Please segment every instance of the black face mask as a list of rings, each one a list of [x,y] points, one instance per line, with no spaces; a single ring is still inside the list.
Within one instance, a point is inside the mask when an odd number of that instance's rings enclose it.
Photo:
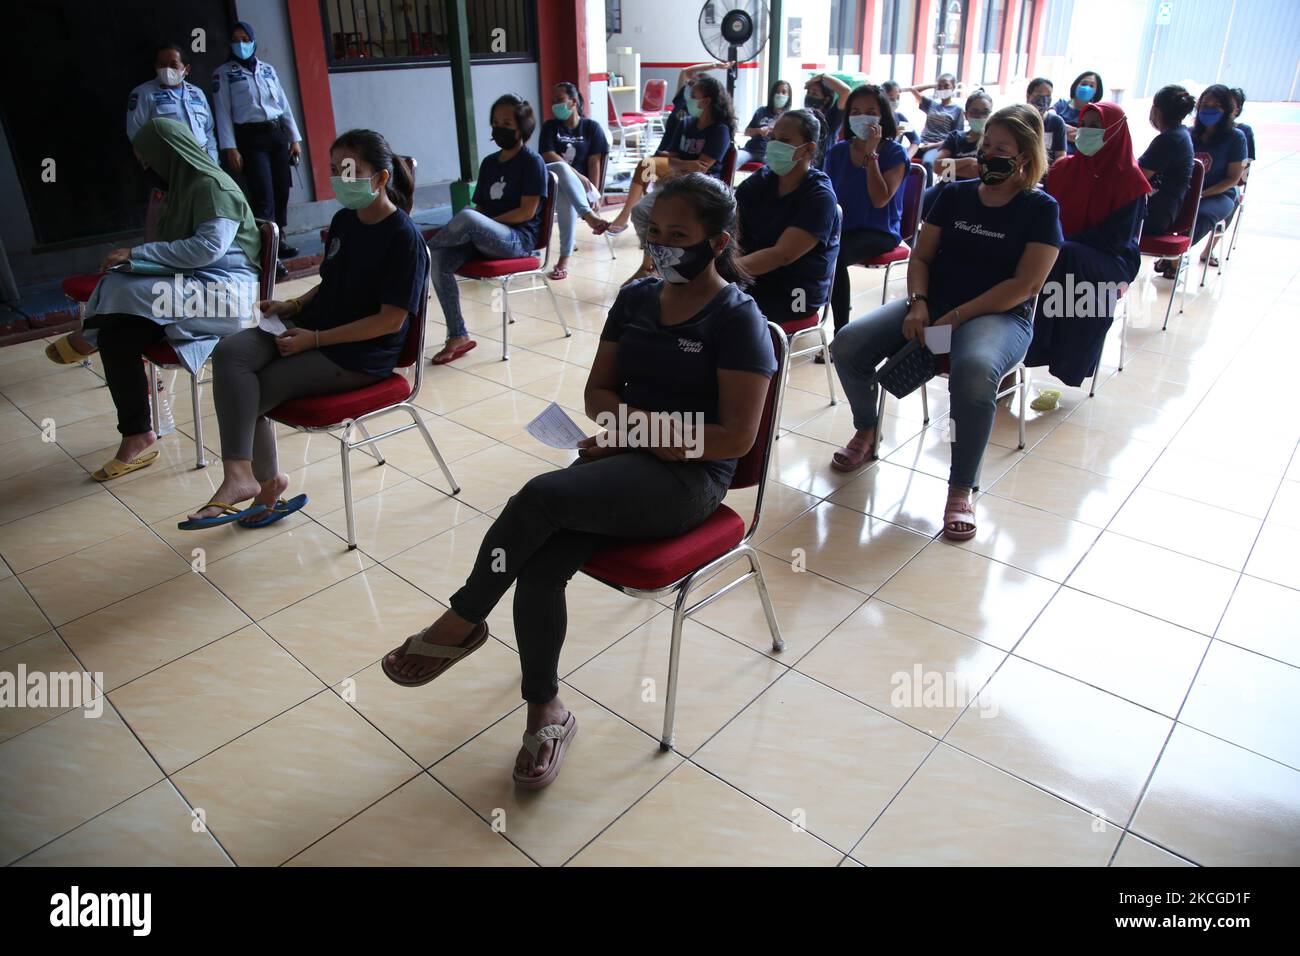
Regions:
[[[515,146],[518,141],[518,131],[514,129],[505,127],[493,126],[491,136],[492,140],[503,150],[507,150]]]
[[[827,105],[827,100],[811,95],[807,95],[804,100],[804,107],[810,109],[824,110]]]
[[[669,246],[648,242],[646,248],[659,273],[667,282],[677,284],[690,282],[706,269],[717,256],[707,239],[693,245],[682,247]]]
[[[1002,183],[1016,172],[1017,166],[1013,157],[997,157],[989,156],[983,152],[978,152],[977,159],[979,166],[981,183],[995,185]]]

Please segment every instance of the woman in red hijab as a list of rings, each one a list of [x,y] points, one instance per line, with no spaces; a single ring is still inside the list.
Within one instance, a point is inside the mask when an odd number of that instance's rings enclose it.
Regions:
[[[1126,115],[1117,103],[1103,102],[1088,105],[1080,114],[1075,152],[1052,165],[1044,188],[1059,203],[1061,227],[1066,240],[1040,296],[1033,337],[1025,362],[1030,366],[1048,366],[1052,375],[1074,387],[1095,371],[1112,318],[1119,287],[1132,282],[1140,269],[1139,228],[1146,214],[1146,197],[1152,188],[1135,161]]]

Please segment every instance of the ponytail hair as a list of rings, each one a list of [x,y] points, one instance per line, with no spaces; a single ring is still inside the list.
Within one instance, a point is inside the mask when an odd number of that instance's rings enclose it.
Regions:
[[[555,84],[555,88],[563,91],[566,96],[575,100],[577,104],[577,112],[580,118],[585,116],[585,101],[581,92],[575,84],[567,81],[562,81]]]
[[[387,170],[390,174],[386,189],[388,197],[393,204],[404,211],[409,211],[413,202],[414,182],[411,167],[405,158],[395,155],[385,137],[376,131],[364,129],[354,129],[341,134],[331,146],[331,152],[337,149],[344,149],[357,154],[373,171]]]
[[[753,279],[738,262],[740,257],[737,206],[732,190],[720,180],[702,173],[696,172],[673,178],[659,185],[657,191],[657,203],[669,198],[681,198],[692,208],[704,228],[707,238],[712,239],[723,233],[729,233],[731,240],[713,262],[718,273],[724,280],[744,286],[752,283]]]

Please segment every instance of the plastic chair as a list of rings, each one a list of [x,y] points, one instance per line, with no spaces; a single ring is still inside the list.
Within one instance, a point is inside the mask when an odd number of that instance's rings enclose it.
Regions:
[[[555,173],[548,171],[548,194],[542,201],[542,215],[538,235],[544,244],[532,256],[510,259],[482,259],[466,261],[455,273],[460,278],[499,283],[501,291],[502,336],[502,360],[508,360],[508,328],[514,321],[509,309],[509,295],[521,292],[536,291],[536,284],[522,289],[511,289],[511,281],[517,278],[539,278],[550,297],[566,338],[572,335],[546,276],[551,251],[555,200],[558,190],[558,178]]]
[[[1190,271],[1190,256],[1191,236],[1199,209],[1205,174],[1209,165],[1198,158],[1193,161],[1191,176],[1187,192],[1169,233],[1161,235],[1147,235],[1142,237],[1139,243],[1139,254],[1143,256],[1177,260],[1177,268],[1163,324],[1162,331],[1166,330],[1180,279],[1183,287],[1180,314],[1184,311],[1186,294],[1187,276]]]
[[[893,249],[857,264],[871,269],[884,268],[885,274],[882,286],[882,305],[886,303],[888,283],[893,265],[907,264],[910,259],[911,246],[919,228],[926,176],[924,167],[915,163],[909,163],[900,187],[903,191],[901,230],[902,241]]]
[[[271,420],[307,432],[329,432],[340,441],[348,550],[357,548],[349,451],[359,448],[371,455],[380,466],[385,463],[377,442],[415,428],[420,432],[445,477],[453,496],[461,490],[426,426],[421,411],[414,403],[421,389],[425,364],[423,359],[429,292],[428,273],[418,310],[407,322],[406,339],[393,373],[387,378],[363,388],[334,394],[293,399],[278,406],[266,414]],[[400,410],[410,416],[411,422],[372,436],[364,424],[373,417]],[[397,370],[414,368],[414,382]],[[361,439],[353,438],[358,431]]]
[[[665,715],[660,747],[670,751],[674,744],[674,719],[679,675],[682,625],[688,617],[752,578],[755,582],[776,652],[785,648],[757,552],[750,543],[760,521],[771,453],[780,420],[780,407],[789,359],[786,335],[775,323],[768,323],[778,367],[768,386],[763,414],[754,444],[738,462],[731,489],[757,487],[754,515],[747,529],[743,518],[724,503],[699,527],[670,539],[617,541],[598,550],[580,570],[629,596],[652,600],[675,594]],[[715,572],[744,557],[749,563],[749,571],[691,606],[687,602],[693,588]]]
[[[650,130],[661,135],[664,131],[664,115],[667,98],[666,92],[667,86],[667,81],[663,79],[647,79],[643,86],[643,93],[641,102],[640,113],[646,117]]]

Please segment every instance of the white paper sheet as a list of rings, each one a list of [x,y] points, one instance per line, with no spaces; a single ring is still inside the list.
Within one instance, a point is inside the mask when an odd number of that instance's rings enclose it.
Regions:
[[[272,315],[262,315],[257,327],[268,333],[277,336],[282,335],[286,332],[286,327],[283,322],[278,316]]]
[[[936,325],[924,327],[924,339],[927,349],[935,355],[946,354],[950,352],[953,326],[949,325]]]
[[[578,442],[587,436],[560,406],[553,402],[526,426],[526,431],[540,442],[551,447],[561,449],[573,449],[578,447]]]

